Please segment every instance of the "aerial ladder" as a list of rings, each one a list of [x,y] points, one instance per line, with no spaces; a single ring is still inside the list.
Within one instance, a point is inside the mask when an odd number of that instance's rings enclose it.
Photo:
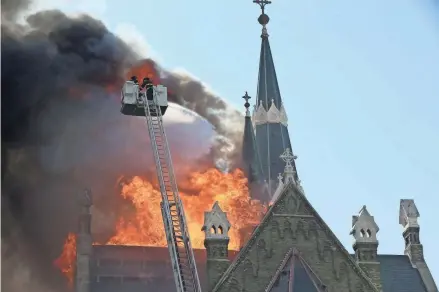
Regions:
[[[161,207],[166,237],[171,259],[172,266],[177,292],[201,292],[201,288],[197,271],[196,264],[190,240],[184,209],[179,194],[175,177],[169,148],[163,124],[163,117],[168,106],[167,95],[167,88],[162,85],[153,85],[149,78],[144,78],[140,85],[135,75],[130,80],[125,82],[122,91],[122,104],[121,113],[133,116],[145,116],[149,135],[153,152],[160,189],[162,197]]]

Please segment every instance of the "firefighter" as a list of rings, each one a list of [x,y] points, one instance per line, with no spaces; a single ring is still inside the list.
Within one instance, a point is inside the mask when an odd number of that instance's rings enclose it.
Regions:
[[[151,80],[147,77],[146,76],[143,80],[141,88],[146,88],[146,94],[147,100],[153,100],[153,84]]]

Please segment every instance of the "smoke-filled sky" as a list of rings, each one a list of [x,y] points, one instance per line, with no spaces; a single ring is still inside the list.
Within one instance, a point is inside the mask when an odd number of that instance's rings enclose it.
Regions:
[[[103,22],[92,15],[85,14],[73,16],[53,7],[48,11],[30,1],[2,0],[2,93],[2,279],[2,290],[16,292],[28,290],[39,292],[59,289],[66,286],[52,266],[52,260],[59,254],[66,234],[76,228],[77,215],[75,193],[86,187],[92,188],[98,206],[92,211],[100,220],[92,230],[101,236],[108,237],[114,233],[115,224],[111,224],[123,206],[116,184],[121,175],[148,175],[154,180],[154,166],[144,119],[120,115],[120,89],[130,68],[140,63],[159,76],[172,93],[168,99],[178,104],[171,107],[165,117],[168,137],[178,178],[188,174],[188,169],[200,171],[211,166],[232,167],[238,165],[243,123],[242,114],[228,104],[199,81],[184,72],[170,72],[151,59],[149,54],[142,54],[107,28]],[[142,42],[134,41],[141,47]]]
[[[399,200],[403,198],[414,198],[420,212],[421,236],[426,258],[435,279],[439,282],[439,268],[435,247],[439,241],[435,217],[439,195],[439,0],[387,0],[353,1],[349,0],[329,1],[309,0],[305,1],[273,0],[266,10],[271,20],[267,27],[283,100],[286,104],[293,151],[298,155],[297,166],[307,197],[348,250],[352,251],[352,238],[349,234],[352,216],[366,204],[379,226],[379,252],[386,254],[403,254],[402,227],[398,224]],[[132,23],[167,67],[182,67],[199,77],[228,100],[242,107],[242,92],[246,90],[255,98],[259,58],[261,29],[257,21],[260,11],[252,1],[152,1],[133,1],[132,6],[145,8],[145,18],[142,10],[133,13],[130,5],[108,0],[105,10],[98,11],[113,29],[124,23]]]
[[[434,220],[435,208],[439,203],[439,155],[439,85],[439,5],[436,0],[409,1],[403,0],[355,2],[343,0],[337,2],[277,0],[266,10],[271,18],[268,28],[280,85],[290,122],[289,128],[294,150],[299,157],[298,168],[307,196],[348,249],[352,243],[349,234],[351,218],[365,203],[381,228],[379,235],[381,253],[403,253],[402,227],[398,225],[399,198],[414,198],[421,215],[422,241],[427,260],[435,278],[439,279],[439,267],[435,261],[434,247],[439,240]],[[86,12],[99,19],[130,46],[127,50],[122,44],[114,51],[97,50],[115,67],[136,58],[123,52],[132,50],[144,57],[152,57],[165,68],[183,68],[179,72],[190,72],[198,77],[231,103],[241,107],[243,91],[248,90],[251,96],[255,96],[260,42],[260,28],[256,21],[259,11],[252,1],[241,1],[231,4],[198,0],[188,2],[164,0],[160,1],[97,1],[43,0],[31,9],[58,8],[67,13]],[[113,107],[104,106],[97,97],[83,101],[88,105],[84,115],[95,116],[108,127],[102,139],[111,145],[109,153],[118,152],[127,147],[114,141],[125,141],[127,134],[119,120],[107,122]],[[48,137],[62,126],[67,136],[62,141],[71,148],[71,164],[81,157],[79,150],[96,140],[78,142],[73,139],[78,118],[67,112],[50,111],[50,115],[28,117],[40,121],[50,121],[50,117],[64,116],[70,122],[54,124],[41,133]],[[47,93],[48,89],[37,79],[43,76],[38,72],[20,78],[19,92],[25,92],[35,82],[34,93],[25,99],[29,103],[37,102],[31,97]],[[104,154],[98,149],[89,155],[102,162],[102,169],[107,169]],[[97,83],[110,81],[114,74],[99,74],[91,80]],[[2,38],[2,128],[4,91],[3,70],[5,56]],[[45,153],[55,153],[48,144],[46,149],[40,149],[37,156],[41,160]],[[82,71],[71,73],[73,66],[65,80],[82,76]],[[17,164],[17,170],[39,171]],[[137,149],[143,140],[128,145]],[[36,42],[36,49],[44,49],[44,43]],[[95,135],[94,128],[89,128],[87,137]],[[53,169],[61,166],[43,160]],[[113,37],[107,37],[106,42],[119,42]],[[125,57],[114,62],[116,54],[121,54]],[[44,59],[37,68],[46,69]],[[57,28],[53,26],[40,26],[44,30]],[[79,175],[74,178],[83,183],[84,179]],[[17,127],[26,121],[19,118]],[[206,126],[206,134],[200,140],[210,136]],[[64,96],[51,89],[49,93]],[[27,159],[25,154],[13,157]],[[343,207],[333,202],[343,201]],[[87,91],[100,89],[87,87]],[[60,181],[63,187],[70,184]],[[64,85],[56,90],[66,89]]]

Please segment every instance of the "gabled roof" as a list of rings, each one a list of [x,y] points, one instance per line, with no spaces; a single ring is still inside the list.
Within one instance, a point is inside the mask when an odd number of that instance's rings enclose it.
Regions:
[[[330,229],[311,205],[304,195],[293,183],[288,183],[279,198],[270,208],[263,219],[260,225],[256,228],[247,244],[243,248],[223,275],[212,292],[227,291],[234,289],[242,289],[245,284],[247,291],[266,291],[270,282],[273,265],[278,266],[293,246],[302,252],[302,256],[307,262],[316,275],[322,279],[328,287],[332,287],[329,291],[338,291],[336,289],[377,292],[377,289]],[[247,278],[250,270],[255,278],[251,282]],[[331,275],[328,279],[328,271],[332,271]]]
[[[424,285],[423,281],[417,268],[413,267],[407,255],[378,255],[378,260],[380,263],[382,288],[384,292],[428,292]]]

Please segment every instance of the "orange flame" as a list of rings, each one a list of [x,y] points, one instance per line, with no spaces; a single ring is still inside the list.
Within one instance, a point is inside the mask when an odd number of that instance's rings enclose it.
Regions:
[[[127,74],[127,78],[129,79],[133,76],[137,76],[139,82],[142,82],[143,78],[147,77],[151,80],[154,85],[156,85],[160,83],[160,75],[158,71],[155,66],[156,66],[153,61],[149,59],[146,59],[141,61],[133,67],[131,68]]]
[[[191,187],[191,192],[196,195],[180,193],[188,225],[192,246],[196,248],[203,248],[204,235],[201,230],[204,220],[204,211],[209,211],[215,201],[219,202],[220,207],[226,212],[232,227],[229,233],[230,240],[229,249],[238,250],[240,246],[239,230],[251,224],[257,224],[260,220],[264,210],[263,206],[259,203],[249,199],[247,184],[247,180],[241,170],[236,170],[230,173],[222,173],[216,169],[210,169],[202,173],[198,172],[192,173],[188,183]],[[106,244],[119,245],[163,246],[167,244],[162,220],[156,220],[162,216],[160,207],[161,193],[155,189],[151,183],[146,180],[136,176],[123,186],[121,195],[131,201],[136,211],[132,219],[121,218],[116,227],[116,234]]]
[[[210,211],[215,201],[219,202],[220,207],[226,212],[232,227],[229,232],[229,250],[238,250],[241,245],[240,230],[259,223],[267,207],[256,201],[250,200],[247,184],[247,180],[241,170],[235,170],[230,173],[223,173],[213,168],[203,172],[195,172],[190,175],[188,180],[184,182],[179,182],[179,188],[186,191],[180,193],[183,204],[193,248],[203,248],[204,235],[201,229],[204,222],[204,211]],[[145,178],[136,176],[124,181],[120,195],[132,204],[134,212],[128,216],[120,217],[115,227],[115,234],[104,244],[109,245],[130,245],[163,247],[167,245],[163,223],[160,209],[161,195],[157,186]],[[73,285],[74,268],[76,253],[76,239],[74,234],[70,233],[66,240],[61,254],[54,263],[68,279],[69,286]],[[153,61],[147,59],[140,62],[127,73],[126,77],[137,76],[140,82],[145,77],[149,77],[155,85],[160,83],[160,75]],[[116,87],[111,85],[105,88],[110,93],[115,92]],[[73,89],[72,94],[78,93]]]
[[[67,277],[69,289],[73,287],[73,283],[74,269],[76,257],[76,237],[73,233],[69,233],[65,241],[61,255],[54,261],[54,265]]]
[[[223,173],[213,168],[203,172],[193,172],[187,181],[179,185],[189,191],[179,193],[183,204],[193,248],[203,248],[204,235],[201,229],[204,222],[204,211],[210,211],[215,201],[219,202],[220,207],[225,211],[232,226],[229,232],[229,250],[238,250],[241,245],[240,229],[259,223],[265,210],[265,206],[258,201],[250,200],[248,191],[247,182],[243,172],[237,169],[229,173]],[[120,218],[115,228],[115,234],[104,244],[109,245],[127,245],[163,247],[167,246],[163,222],[161,218],[160,204],[161,200],[161,194],[153,184],[144,178],[136,176],[123,183],[121,191],[121,196],[131,202],[134,208],[133,215]],[[60,257],[54,263],[65,275],[69,279],[69,283],[73,283],[73,268],[75,257],[75,235],[69,234]]]

